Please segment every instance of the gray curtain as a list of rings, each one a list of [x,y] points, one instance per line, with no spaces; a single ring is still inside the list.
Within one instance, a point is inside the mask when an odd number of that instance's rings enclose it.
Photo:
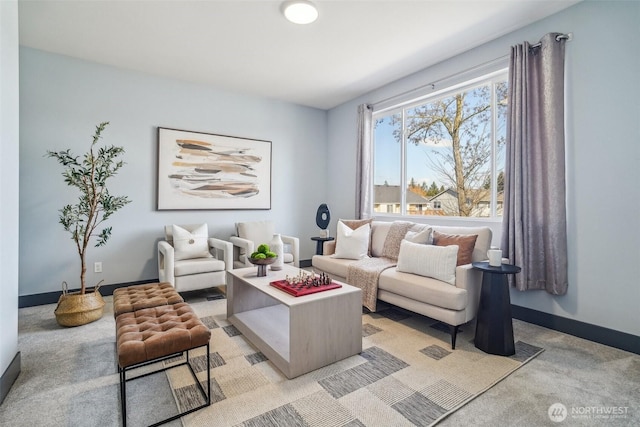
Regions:
[[[555,295],[565,295],[567,290],[567,247],[565,179],[564,116],[564,54],[565,40],[558,38],[558,32],[545,35],[538,46],[532,46],[526,43],[512,47],[509,74],[509,106],[506,148],[504,206],[502,233],[502,246],[504,255],[512,263],[522,267],[522,272],[514,276],[515,285],[518,290],[544,290]]]
[[[370,218],[372,214],[372,196],[373,187],[372,183],[373,175],[373,168],[372,155],[373,151],[372,130],[372,107],[366,104],[358,105],[357,154],[356,198],[356,218],[363,219]]]

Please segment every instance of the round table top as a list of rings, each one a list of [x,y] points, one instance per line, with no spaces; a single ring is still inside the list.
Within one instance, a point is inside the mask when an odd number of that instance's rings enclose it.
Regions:
[[[334,240],[334,237],[311,237],[311,240],[318,241],[330,241]]]
[[[490,266],[488,261],[482,261],[480,262],[473,262],[472,265],[473,268],[486,272],[498,274],[515,274],[521,272],[521,267],[515,265],[507,264],[501,264],[501,266]]]

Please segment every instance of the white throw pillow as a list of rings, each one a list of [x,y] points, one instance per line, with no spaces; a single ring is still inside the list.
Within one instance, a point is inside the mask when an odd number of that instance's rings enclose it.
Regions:
[[[410,242],[422,244],[431,244],[433,239],[432,238],[432,228],[428,226],[418,226],[416,225],[409,230],[405,235],[405,239]]]
[[[175,250],[174,259],[178,260],[208,257],[212,256],[209,251],[208,240],[208,227],[206,223],[197,227],[191,232],[179,226],[175,225],[172,226],[173,241]]]
[[[458,245],[442,246],[438,246],[419,244],[404,240],[401,244],[396,270],[400,272],[410,273],[432,278],[443,281],[455,286],[455,274],[457,259]]]
[[[368,256],[370,233],[370,224],[366,224],[354,230],[339,221],[337,225],[336,246],[335,253],[331,256],[335,258],[352,259],[361,259]]]

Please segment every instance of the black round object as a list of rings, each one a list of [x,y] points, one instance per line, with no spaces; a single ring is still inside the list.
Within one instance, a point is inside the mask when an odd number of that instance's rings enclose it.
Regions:
[[[330,221],[330,212],[328,206],[325,204],[321,204],[318,208],[316,216],[316,222],[317,226],[323,230],[327,229],[329,225]]]

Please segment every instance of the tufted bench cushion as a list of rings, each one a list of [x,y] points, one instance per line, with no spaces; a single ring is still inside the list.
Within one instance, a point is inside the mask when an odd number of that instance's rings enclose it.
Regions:
[[[118,315],[116,319],[116,337],[118,361],[120,368],[125,368],[140,363],[160,358],[208,344],[211,334],[210,330],[200,320],[187,303],[180,302],[172,304],[142,309]]]
[[[183,299],[167,281],[162,283],[155,283],[131,286],[114,290],[113,297],[114,317],[118,317],[120,314],[163,305],[168,305],[183,302]]]

